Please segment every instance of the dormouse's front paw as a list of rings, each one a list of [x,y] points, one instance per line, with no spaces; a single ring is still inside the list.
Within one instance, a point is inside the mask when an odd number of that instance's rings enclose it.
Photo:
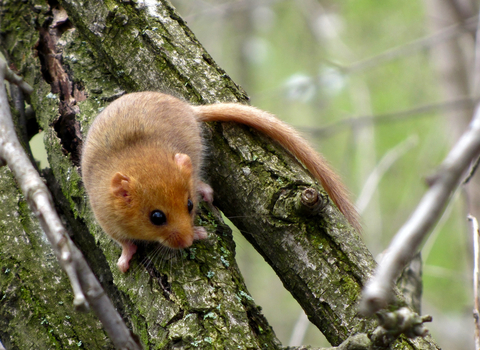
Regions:
[[[122,246],[122,253],[117,263],[117,266],[122,273],[125,273],[129,268],[129,263],[132,257],[136,251],[137,247],[134,243],[130,241],[125,241],[127,242],[119,242]]]
[[[194,236],[194,240],[199,240],[207,238],[208,234],[205,228],[200,226],[195,226],[193,229]]]

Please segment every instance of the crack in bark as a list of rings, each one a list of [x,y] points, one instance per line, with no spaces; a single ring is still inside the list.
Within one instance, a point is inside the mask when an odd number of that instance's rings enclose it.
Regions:
[[[74,164],[78,166],[80,163],[80,156],[82,145],[82,136],[79,122],[75,120],[75,116],[81,112],[77,104],[86,99],[86,95],[81,86],[73,81],[73,79],[69,73],[68,68],[63,65],[63,53],[59,43],[60,38],[66,31],[74,29],[65,10],[57,3],[53,0],[49,1],[51,9],[52,16],[45,26],[39,30],[40,37],[37,49],[41,64],[41,72],[46,82],[50,84],[52,93],[57,94],[60,100],[59,112],[60,116],[54,121],[53,125],[62,145],[65,155],[70,154]]]
[[[268,322],[264,316],[261,312],[261,307],[252,307],[252,306],[242,302],[245,308],[247,314],[247,318],[250,328],[254,333],[257,337],[262,335],[265,329],[272,329]]]

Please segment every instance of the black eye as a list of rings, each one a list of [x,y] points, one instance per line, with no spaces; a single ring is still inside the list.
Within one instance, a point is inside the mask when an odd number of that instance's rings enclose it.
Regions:
[[[188,198],[187,207],[189,212],[191,212],[193,209],[193,202],[189,199]]]
[[[157,226],[160,226],[166,224],[167,220],[166,216],[162,211],[158,210],[153,210],[150,214],[150,219],[151,223]]]

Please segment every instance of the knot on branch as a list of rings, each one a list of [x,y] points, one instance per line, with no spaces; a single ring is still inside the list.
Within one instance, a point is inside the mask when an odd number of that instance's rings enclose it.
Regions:
[[[371,337],[372,342],[380,346],[387,346],[390,344],[402,334],[409,338],[424,337],[428,334],[428,330],[424,325],[425,322],[432,322],[432,317],[428,315],[424,316],[420,316],[416,313],[405,307],[404,307],[392,312],[381,312],[377,313],[380,325],[372,334]]]
[[[299,201],[297,207],[299,209],[305,213],[310,214],[316,214],[321,211],[325,208],[327,204],[327,200],[314,188],[309,187],[303,190],[300,196]]]
[[[53,201],[51,197],[50,193],[47,187],[40,178],[34,177],[30,175],[30,177],[25,177],[22,181],[30,181],[26,185],[24,189],[25,196],[27,201],[30,205],[32,209],[35,213],[39,211],[39,205],[46,203],[53,206]],[[42,197],[43,200],[41,204],[37,202],[39,197]]]

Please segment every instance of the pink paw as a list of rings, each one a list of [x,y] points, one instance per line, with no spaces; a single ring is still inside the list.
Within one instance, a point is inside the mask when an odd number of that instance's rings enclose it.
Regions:
[[[119,242],[122,246],[122,253],[117,263],[117,266],[122,273],[125,273],[129,268],[129,263],[132,257],[136,251],[137,247],[133,242],[129,241],[124,241],[126,242]]]
[[[207,184],[201,181],[199,181],[197,190],[202,196],[203,200],[209,203],[212,203],[213,201],[213,189]]]
[[[199,226],[195,226],[194,229],[194,240],[199,240],[204,239],[208,237],[208,234],[205,228]]]

